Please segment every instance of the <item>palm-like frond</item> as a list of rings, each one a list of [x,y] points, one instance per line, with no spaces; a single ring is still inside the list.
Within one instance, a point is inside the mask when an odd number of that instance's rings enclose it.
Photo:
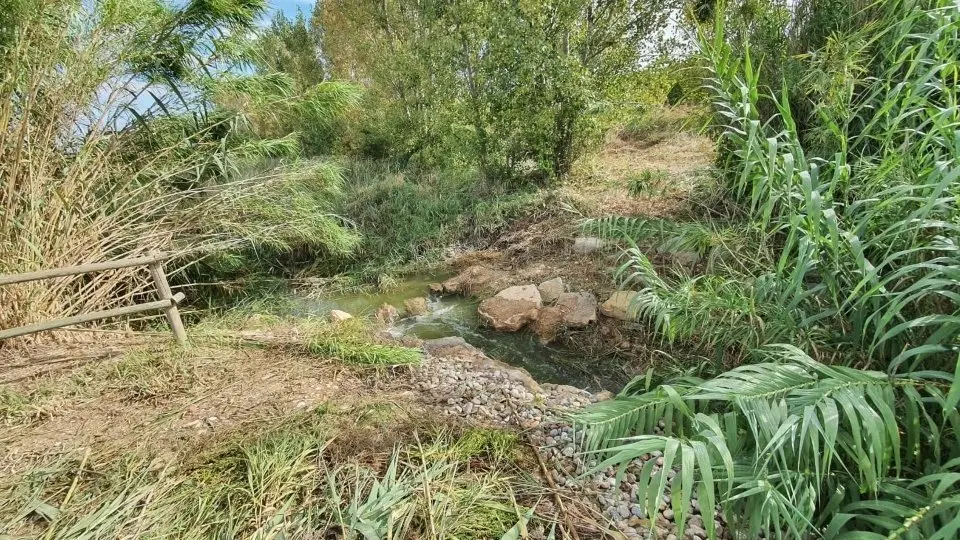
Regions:
[[[660,451],[664,460],[662,470],[650,459],[644,464],[639,493],[643,504],[655,510],[662,496],[669,492],[680,524],[689,511],[689,499],[696,493],[704,509],[719,501],[727,519],[755,538],[760,532],[802,538],[814,532],[832,537],[871,522],[871,507],[848,502],[851,492],[881,502],[905,471],[925,471],[946,456],[960,456],[960,442],[955,435],[960,416],[954,402],[942,398],[959,385],[948,372],[922,372],[895,377],[879,372],[820,364],[793,346],[778,345],[758,351],[769,361],[740,367],[704,381],[681,387],[662,386],[641,394],[621,396],[610,402],[594,404],[575,418],[585,431],[585,447],[606,457],[597,467],[626,466],[631,460]],[[960,475],[944,474],[913,482],[910,489],[929,492],[903,508],[904,517],[914,516],[919,531],[939,526],[948,509],[954,507]],[[887,534],[895,531],[876,521],[869,529]],[[838,514],[824,511],[847,500],[847,508]],[[672,483],[666,480],[666,470],[672,467],[679,469]],[[649,435],[662,420],[665,435]],[[937,511],[924,513],[918,499]],[[864,513],[859,518],[852,515],[857,508]]]

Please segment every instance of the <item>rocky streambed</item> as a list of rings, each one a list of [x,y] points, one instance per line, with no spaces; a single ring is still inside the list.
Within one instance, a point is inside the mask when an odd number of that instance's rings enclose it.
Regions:
[[[523,431],[536,448],[547,467],[553,484],[603,516],[609,527],[627,538],[646,538],[651,531],[656,538],[679,540],[680,536],[669,497],[660,502],[657,514],[651,519],[638,503],[638,475],[647,461],[654,460],[654,472],[663,464],[663,456],[656,452],[632,460],[619,484],[613,467],[593,472],[597,464],[590,454],[584,455],[580,443],[582,435],[571,424],[570,415],[593,403],[614,398],[609,391],[592,393],[572,386],[537,382],[524,370],[492,359],[460,338],[453,337],[426,341],[423,345],[426,355],[424,364],[413,371],[413,383],[425,400],[442,414],[481,424],[517,428]],[[725,524],[714,510],[704,514],[697,500],[692,500],[693,514],[687,519],[683,539],[706,539],[704,519],[713,519],[722,537]],[[671,482],[677,471],[669,470],[667,476]]]
[[[648,516],[638,502],[638,477],[644,465],[653,460],[653,473],[661,469],[664,457],[656,452],[641,456],[629,463],[619,481],[613,467],[597,471],[597,461],[581,447],[582,434],[572,426],[571,415],[596,402],[613,399],[614,395],[595,382],[563,364],[563,355],[549,345],[565,332],[580,330],[605,321],[632,321],[636,291],[614,291],[601,303],[591,291],[572,290],[559,276],[527,283],[482,265],[474,265],[443,281],[417,281],[390,295],[353,296],[327,302],[326,307],[345,308],[355,315],[367,314],[380,321],[389,335],[398,338],[420,338],[426,355],[423,364],[412,371],[412,383],[421,399],[440,413],[466,422],[520,429],[538,452],[549,473],[549,483],[602,516],[606,526],[626,538],[656,537],[671,540],[681,539],[669,497],[660,502],[656,515]],[[701,509],[698,501],[692,500],[693,515],[686,519],[683,539],[706,539],[705,519],[713,520],[720,537],[724,537],[725,524],[715,509]],[[480,301],[472,299],[483,290],[489,295]],[[332,313],[333,318],[350,317],[345,311]],[[669,469],[665,474],[671,483],[677,472]]]

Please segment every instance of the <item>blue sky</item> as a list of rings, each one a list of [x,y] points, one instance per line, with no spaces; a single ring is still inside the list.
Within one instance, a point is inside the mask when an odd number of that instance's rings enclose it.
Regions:
[[[314,0],[270,0],[270,6],[269,10],[272,15],[275,11],[280,10],[284,12],[284,14],[291,18],[295,16],[298,8],[307,15],[313,10]]]

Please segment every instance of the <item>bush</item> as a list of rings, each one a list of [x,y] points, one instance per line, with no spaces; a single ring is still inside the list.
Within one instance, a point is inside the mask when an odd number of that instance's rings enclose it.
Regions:
[[[363,240],[351,255],[320,265],[320,269],[327,273],[350,271],[373,277],[411,263],[431,262],[439,259],[444,249],[459,242],[478,241],[507,225],[511,219],[521,215],[537,203],[538,195],[532,191],[508,191],[501,186],[488,184],[479,173],[461,170],[422,171],[415,169],[405,169],[387,162],[354,161],[346,169],[345,194],[336,213],[348,216]]]

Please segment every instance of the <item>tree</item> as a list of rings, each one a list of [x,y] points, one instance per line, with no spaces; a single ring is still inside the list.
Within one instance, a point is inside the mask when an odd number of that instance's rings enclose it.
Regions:
[[[327,0],[317,6],[325,53],[334,73],[366,85],[380,113],[370,131],[387,126],[392,152],[407,160],[416,156],[430,162],[439,158],[464,159],[478,166],[490,178],[515,179],[530,171],[547,180],[566,176],[580,151],[604,130],[604,118],[625,95],[623,81],[644,66],[643,46],[653,38],[677,3],[670,0],[644,1],[618,0],[553,0],[545,2],[520,2],[512,0],[470,0],[453,4],[430,0],[414,3],[367,0],[355,1]]]

